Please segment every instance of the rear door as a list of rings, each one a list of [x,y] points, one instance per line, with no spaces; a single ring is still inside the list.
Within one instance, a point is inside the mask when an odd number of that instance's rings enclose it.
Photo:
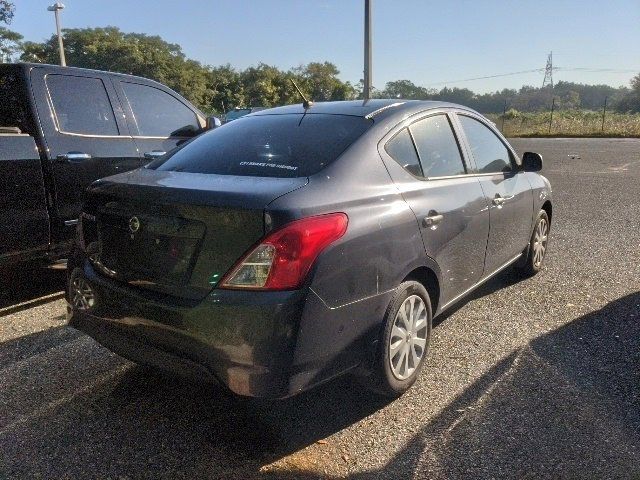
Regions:
[[[135,146],[124,122],[123,111],[107,74],[70,69],[68,73],[59,69],[38,68],[31,71],[31,81],[47,149],[47,156],[55,186],[55,201],[57,217],[54,227],[57,239],[63,241],[72,239],[79,214],[81,210],[84,191],[88,185],[97,179],[139,167],[142,163]]]
[[[465,163],[460,146],[452,128],[451,120],[447,112],[436,112],[397,127],[384,139],[380,151],[395,183],[416,216],[427,255],[434,259],[440,268],[442,278],[441,293],[443,305],[465,291],[482,277],[489,225],[489,220],[486,201],[478,179],[468,174],[469,166]]]
[[[114,85],[124,106],[130,132],[134,138],[141,157],[147,162],[173,149],[199,133],[205,125],[205,119],[197,110],[181,97],[169,89],[156,83],[148,84],[136,79],[126,79],[114,78]]]
[[[491,273],[511,260],[525,249],[531,235],[533,199],[531,188],[526,176],[519,169],[513,153],[500,136],[480,117],[458,111],[457,118],[462,129],[466,147],[475,164],[474,168],[488,202],[490,215],[490,230],[485,263],[485,273]]]

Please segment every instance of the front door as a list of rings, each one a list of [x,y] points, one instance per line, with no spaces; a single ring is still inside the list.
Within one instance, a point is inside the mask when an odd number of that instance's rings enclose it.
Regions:
[[[531,187],[524,174],[520,173],[512,152],[491,128],[479,119],[466,114],[459,113],[457,117],[462,127],[468,148],[474,160],[477,174],[488,202],[490,215],[490,231],[485,263],[485,273],[491,273],[521,253],[527,245],[531,236],[533,199]]]
[[[142,163],[133,140],[125,124],[122,109],[107,75],[88,73],[78,73],[60,74],[58,70],[48,73],[45,68],[35,68],[30,75],[36,98],[49,99],[47,103],[40,101],[37,106],[47,148],[48,161],[55,182],[55,203],[58,217],[54,225],[56,237],[59,241],[70,240],[74,236],[76,222],[82,207],[83,194],[88,185],[97,179],[139,167]]]
[[[438,113],[416,121],[396,132],[392,133],[381,152],[394,181],[415,214],[424,242],[426,254],[435,260],[441,270],[441,297],[443,305],[475,284],[483,275],[484,260],[489,228],[489,217],[486,200],[478,179],[469,174],[447,113]]]

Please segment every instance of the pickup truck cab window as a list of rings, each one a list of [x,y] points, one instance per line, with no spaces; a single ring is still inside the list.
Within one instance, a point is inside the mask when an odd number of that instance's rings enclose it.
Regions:
[[[458,144],[446,114],[438,114],[420,120],[409,127],[415,143],[425,177],[439,177],[461,175],[466,173],[465,168]]]
[[[157,88],[145,85],[127,82],[120,82],[133,114],[134,120],[139,136],[160,137],[183,136],[191,136],[200,129],[197,117],[193,111],[173,96]]]
[[[498,137],[486,126],[479,121],[469,116],[463,115],[458,115],[477,166],[478,173],[507,173],[513,171],[513,165],[511,155],[508,149]]]
[[[60,132],[88,135],[105,136],[118,136],[119,132],[114,113],[102,79],[67,75],[51,74],[46,76],[46,83],[52,103],[57,126]]]

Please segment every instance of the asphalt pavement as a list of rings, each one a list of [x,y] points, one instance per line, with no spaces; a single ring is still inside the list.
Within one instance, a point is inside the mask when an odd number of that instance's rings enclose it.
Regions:
[[[512,142],[520,154],[527,149],[541,153],[555,193],[549,256],[543,273],[523,281],[510,271],[500,274],[436,322],[430,358],[414,388],[392,403],[369,393],[347,376],[291,399],[275,402],[238,400],[216,388],[170,377],[121,359],[82,334],[64,325],[63,272],[23,270],[3,275],[0,296],[0,478],[84,479],[193,478],[380,478],[640,478],[640,139],[517,139]]]

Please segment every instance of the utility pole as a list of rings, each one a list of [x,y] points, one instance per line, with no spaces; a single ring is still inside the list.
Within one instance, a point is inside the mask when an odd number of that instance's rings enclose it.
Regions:
[[[60,62],[60,66],[66,66],[66,60],[64,52],[63,42],[60,23],[59,12],[66,7],[61,2],[57,2],[46,9],[49,11],[53,11],[55,15],[56,28],[57,32],[59,50]]]
[[[372,65],[372,51],[371,47],[372,41],[371,18],[371,4],[372,0],[365,0],[364,29],[364,77],[363,94],[364,100],[369,100],[371,97],[372,83],[372,73],[371,69]]]
[[[542,87],[543,88],[548,85],[550,85],[552,91],[553,89],[553,69],[552,56],[552,52],[550,52],[548,56],[548,57],[545,69],[545,76],[543,80]]]

